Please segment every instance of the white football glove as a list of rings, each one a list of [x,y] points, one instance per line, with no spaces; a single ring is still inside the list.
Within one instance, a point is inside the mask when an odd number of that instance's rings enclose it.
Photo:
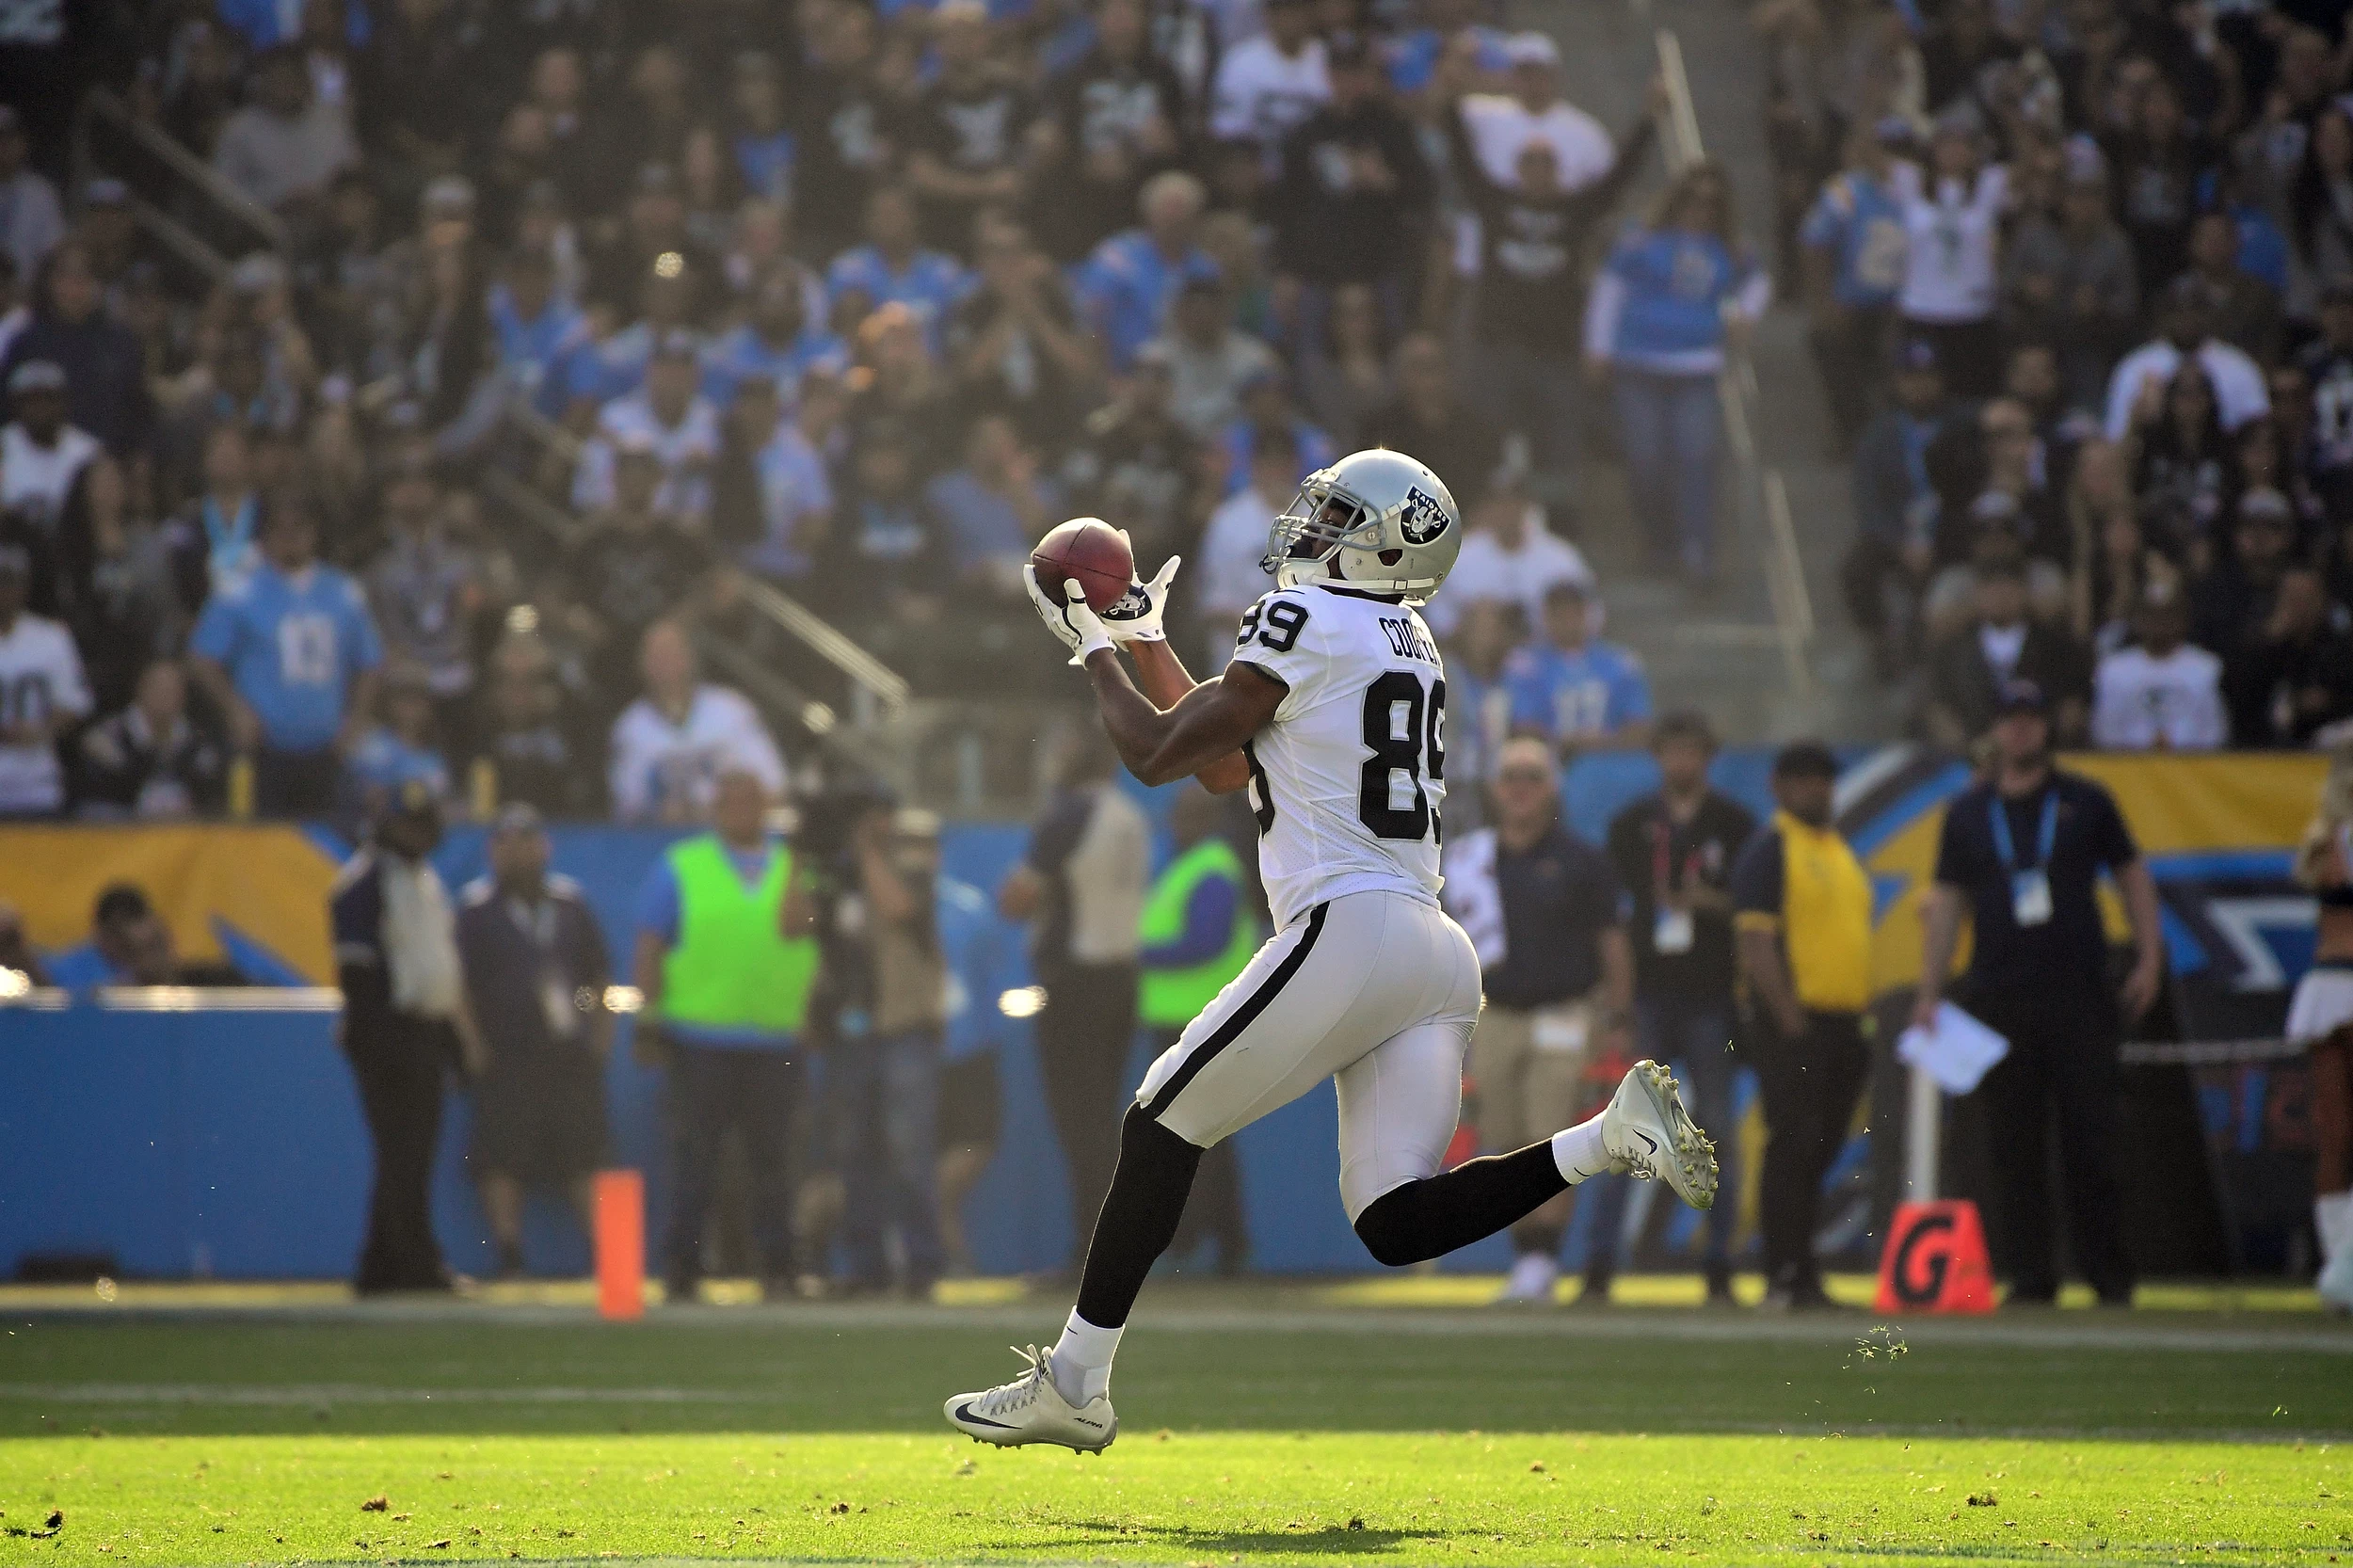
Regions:
[[[1171,584],[1182,559],[1172,554],[1150,582],[1132,581],[1123,597],[1099,614],[1107,634],[1117,644],[1144,641],[1165,641],[1162,620]]]
[[[1113,642],[1102,621],[1086,602],[1083,588],[1075,581],[1064,582],[1067,602],[1057,604],[1040,585],[1033,566],[1024,564],[1023,576],[1032,602],[1049,632],[1072,650],[1071,664],[1081,665],[1093,651],[1113,648]]]

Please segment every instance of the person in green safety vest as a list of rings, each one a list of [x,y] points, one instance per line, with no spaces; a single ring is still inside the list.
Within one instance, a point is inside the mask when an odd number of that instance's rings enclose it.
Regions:
[[[1139,1020],[1149,1032],[1155,1057],[1176,1044],[1182,1032],[1248,964],[1263,936],[1249,872],[1225,835],[1230,802],[1189,782],[1174,807],[1171,823],[1177,854],[1150,888],[1140,919]],[[1233,1139],[1206,1150],[1169,1254],[1189,1256],[1203,1240],[1216,1242],[1218,1271],[1226,1275],[1238,1274],[1246,1261],[1249,1244],[1241,1198],[1240,1165]]]
[[[693,1301],[700,1284],[705,1224],[714,1204],[719,1150],[729,1128],[740,1129],[751,1181],[750,1221],[766,1295],[789,1300],[795,1271],[789,1139],[802,1089],[803,1059],[799,1042],[818,966],[815,906],[790,848],[767,833],[767,791],[756,774],[727,766],[717,778],[712,832],[680,840],[658,862],[640,899],[633,979],[645,998],[635,1031],[638,1059],[664,1065],[675,1145],[664,1277],[670,1301]]]

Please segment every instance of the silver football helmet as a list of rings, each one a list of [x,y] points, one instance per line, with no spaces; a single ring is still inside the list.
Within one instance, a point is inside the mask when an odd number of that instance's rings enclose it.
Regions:
[[[1273,524],[1268,552],[1259,565],[1284,586],[1317,581],[1340,581],[1366,591],[1401,594],[1411,602],[1425,602],[1440,586],[1458,557],[1462,540],[1460,515],[1448,488],[1426,465],[1401,453],[1376,448],[1354,453],[1306,477],[1292,504]]]

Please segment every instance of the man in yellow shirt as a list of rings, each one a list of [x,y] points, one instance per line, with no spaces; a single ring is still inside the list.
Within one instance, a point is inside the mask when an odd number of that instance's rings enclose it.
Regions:
[[[1871,884],[1832,819],[1837,761],[1819,743],[1802,742],[1786,746],[1776,759],[1772,782],[1778,808],[1769,824],[1750,839],[1730,878],[1743,1000],[1746,1050],[1758,1074],[1769,1136],[1762,1164],[1760,1204],[1769,1308],[1787,1310],[1829,1305],[1813,1252],[1823,1182],[1842,1145],[1871,1065],[1863,1022],[1870,998]]]

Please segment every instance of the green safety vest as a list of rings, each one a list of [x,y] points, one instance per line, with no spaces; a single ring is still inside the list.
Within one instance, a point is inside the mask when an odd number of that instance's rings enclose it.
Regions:
[[[1224,952],[1193,967],[1182,968],[1145,968],[1141,977],[1138,1017],[1145,1026],[1180,1029],[1203,1012],[1221,990],[1245,968],[1259,944],[1257,929],[1239,902],[1245,872],[1233,849],[1223,840],[1209,838],[1185,852],[1162,872],[1148,893],[1139,920],[1139,935],[1145,947],[1175,941],[1184,932],[1186,910],[1193,889],[1205,877],[1223,877],[1236,884],[1237,906],[1231,935]]]
[[[792,859],[789,847],[777,846],[760,885],[747,889],[719,836],[709,834],[674,844],[667,856],[678,884],[680,904],[679,936],[664,957],[661,1016],[667,1021],[717,1032],[792,1034],[803,1029],[819,958],[814,937],[785,939],[778,927]]]

